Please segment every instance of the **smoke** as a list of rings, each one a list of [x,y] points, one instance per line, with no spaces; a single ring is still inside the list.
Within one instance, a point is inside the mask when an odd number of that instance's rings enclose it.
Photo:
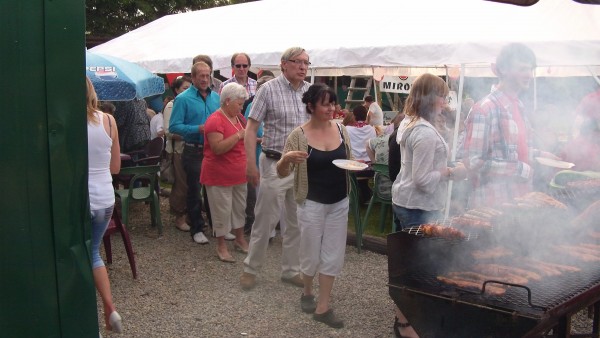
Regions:
[[[595,245],[600,242],[588,234],[596,228],[600,232],[600,220],[597,218],[586,226],[573,224],[573,220],[594,202],[600,200],[600,189],[592,193],[574,190],[567,190],[550,186],[554,176],[565,169],[541,165],[534,160],[530,163],[534,171],[532,185],[533,191],[543,192],[566,205],[565,209],[543,206],[521,207],[513,200],[507,205],[487,205],[492,208],[502,211],[502,215],[491,219],[493,226],[490,230],[471,231],[473,236],[469,241],[419,240],[419,245],[411,246],[412,250],[407,256],[416,258],[408,262],[402,262],[408,270],[425,271],[441,274],[451,271],[464,270],[478,263],[506,265],[534,271],[535,262],[545,262],[580,268],[584,271],[596,271],[597,260],[582,254],[577,248],[586,245]],[[525,107],[526,116],[530,123],[530,137],[533,148],[543,150],[575,164],[573,171],[590,170],[600,172],[600,163],[592,160],[600,158],[600,151],[594,151],[593,147],[585,148],[583,153],[574,154],[568,152],[569,146],[578,140],[576,136],[578,130],[585,130],[588,125],[597,129],[599,124],[593,117],[600,117],[600,86],[592,76],[574,76],[570,77],[537,77],[527,90],[522,93],[520,98]],[[486,96],[499,80],[495,78],[473,77],[466,76],[464,82],[462,102],[469,98],[476,102]],[[470,192],[470,183],[466,182],[455,182],[450,215],[459,215],[470,210],[467,202]],[[584,117],[584,123],[577,123],[582,117],[581,105],[597,92],[596,112]],[[476,259],[472,252],[489,250],[498,247],[506,248],[509,254],[483,259]],[[451,138],[456,112],[447,112],[445,119],[449,144],[453,142]],[[600,148],[600,139],[597,132],[591,142]],[[561,276],[578,276],[576,272],[562,271]],[[451,84],[451,90],[458,91],[458,83]],[[585,283],[590,280],[576,278],[578,282]],[[460,120],[461,124],[466,117],[464,110]],[[597,249],[581,250],[592,253]]]

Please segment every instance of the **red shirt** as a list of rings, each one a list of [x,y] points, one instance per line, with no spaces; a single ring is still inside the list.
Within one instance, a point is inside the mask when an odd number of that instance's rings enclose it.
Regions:
[[[518,130],[517,139],[517,148],[518,160],[525,163],[529,164],[529,153],[527,137],[527,130],[526,125],[521,112],[519,108],[519,102],[517,98],[510,97],[512,104],[509,109],[511,110],[512,116],[516,124]]]
[[[230,186],[242,184],[247,182],[246,175],[246,155],[243,140],[239,140],[229,151],[221,155],[217,155],[212,151],[207,135],[214,132],[222,134],[225,139],[236,133],[243,128],[239,120],[233,125],[220,109],[209,116],[205,124],[204,158],[202,162],[202,166],[200,178],[200,183],[211,186]]]

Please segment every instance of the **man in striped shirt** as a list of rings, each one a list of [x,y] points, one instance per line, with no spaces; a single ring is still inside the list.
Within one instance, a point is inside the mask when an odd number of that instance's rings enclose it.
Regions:
[[[247,158],[247,181],[256,187],[260,183],[255,210],[255,219],[252,229],[248,255],[244,261],[244,270],[240,282],[243,289],[248,290],[255,286],[257,275],[265,259],[270,235],[279,220],[282,208],[284,208],[286,228],[282,235],[283,240],[282,251],[282,268],[281,281],[302,287],[303,283],[299,271],[299,255],[300,232],[297,224],[296,207],[293,190],[294,174],[282,179],[277,176],[276,164],[280,157],[287,137],[292,130],[306,122],[309,117],[302,102],[302,96],[311,84],[304,81],[310,64],[308,55],[303,48],[293,47],[285,51],[281,58],[281,75],[263,85],[256,94],[250,113],[246,130],[245,143]],[[256,164],[256,132],[261,123],[265,123],[262,145],[263,152],[259,158],[259,169]]]

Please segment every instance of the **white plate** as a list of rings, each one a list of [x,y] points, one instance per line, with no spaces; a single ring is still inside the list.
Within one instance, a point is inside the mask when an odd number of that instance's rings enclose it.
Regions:
[[[333,160],[332,163],[338,167],[342,169],[353,171],[360,171],[365,169],[369,166],[367,164],[356,161],[339,159],[337,160]]]
[[[575,166],[575,164],[573,163],[547,158],[541,157],[536,157],[537,162],[543,165],[562,169],[569,169]]]

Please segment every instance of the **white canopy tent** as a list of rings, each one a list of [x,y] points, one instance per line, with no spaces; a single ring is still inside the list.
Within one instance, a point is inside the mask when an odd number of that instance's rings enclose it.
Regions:
[[[166,16],[94,48],[93,52],[119,57],[138,64],[155,73],[188,72],[195,54],[208,54],[213,60],[215,70],[229,70],[231,54],[241,51],[249,53],[254,68],[277,68],[283,51],[290,46],[300,46],[306,49],[312,62],[313,75],[371,75],[381,67],[389,75],[415,75],[424,71],[436,72],[434,68],[467,65],[471,69],[470,76],[489,75],[489,65],[501,47],[508,42],[523,42],[533,49],[537,56],[542,75],[558,76],[573,75],[589,75],[589,66],[596,74],[600,67],[600,6],[578,4],[571,0],[543,0],[529,8],[478,0],[372,0],[368,1],[348,0],[264,0],[253,2]]]
[[[310,56],[312,76],[371,75],[378,79],[385,75],[415,76],[425,72],[441,75],[452,74],[460,77],[458,92],[457,113],[461,111],[464,76],[493,76],[489,67],[502,47],[510,42],[522,42],[534,50],[538,63],[537,76],[587,76],[600,73],[600,6],[578,4],[571,0],[542,0],[529,8],[480,0],[264,0],[260,1],[166,16],[115,39],[91,49],[92,52],[119,57],[138,64],[155,73],[188,72],[194,55],[203,54],[211,56],[215,70],[229,70],[231,54],[243,51],[251,56],[253,68],[278,69],[282,51],[293,46],[302,46]],[[458,129],[455,125],[453,146],[457,145]],[[456,159],[456,149],[452,150],[452,160]],[[446,197],[449,205],[452,188]]]

